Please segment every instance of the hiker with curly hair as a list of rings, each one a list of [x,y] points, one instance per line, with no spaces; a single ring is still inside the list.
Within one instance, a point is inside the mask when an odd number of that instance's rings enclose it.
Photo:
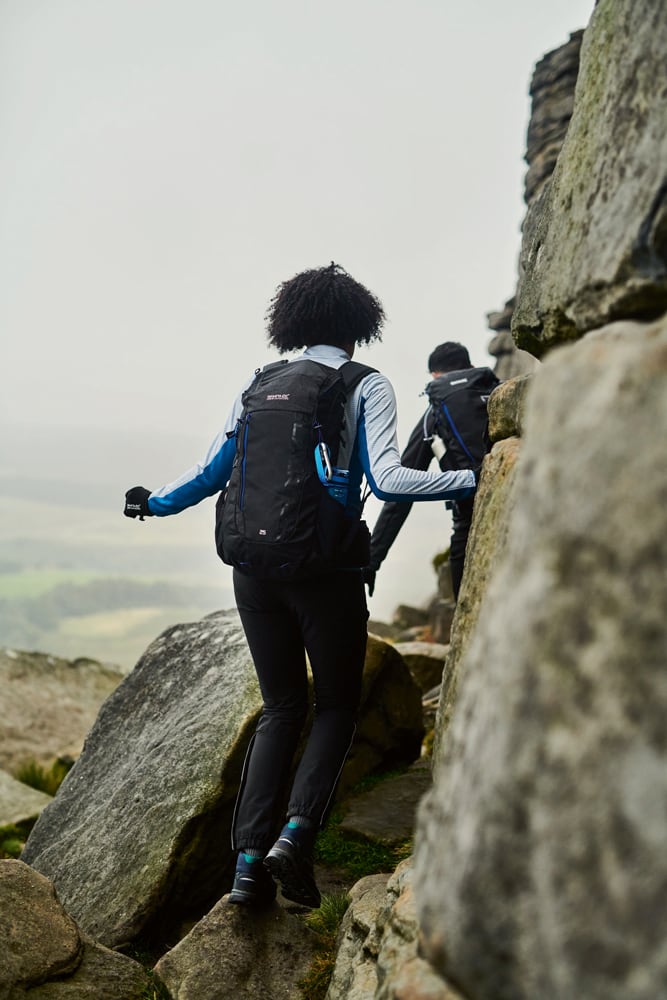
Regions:
[[[280,354],[303,350],[297,357],[258,369],[243,387],[203,461],[166,486],[153,491],[138,486],[127,491],[124,512],[128,517],[169,516],[218,493],[216,539],[222,559],[232,564],[236,603],[262,691],[263,709],[247,753],[232,825],[232,849],[239,854],[229,902],[251,906],[273,901],[278,880],[285,898],[305,906],[318,907],[321,899],[312,869],[316,834],[324,826],[355,731],[367,641],[367,609],[363,573],[369,559],[369,534],[362,520],[362,479],[381,500],[441,501],[471,497],[477,484],[473,470],[428,472],[402,467],[398,450],[396,400],[390,381],[376,370],[351,361],[356,347],[379,340],[385,316],[380,300],[335,263],[303,272],[279,285],[267,311],[268,341]],[[308,711],[307,653],[314,685],[314,720],[291,784],[293,760]],[[279,816],[287,800],[286,823]]]

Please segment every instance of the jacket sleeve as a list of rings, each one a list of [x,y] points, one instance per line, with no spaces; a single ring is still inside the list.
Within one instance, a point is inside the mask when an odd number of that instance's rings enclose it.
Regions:
[[[204,499],[221,491],[226,485],[230,477],[235,451],[235,439],[227,437],[225,432],[220,432],[212,443],[204,459],[172,482],[151,493],[147,503],[151,513],[158,516],[165,516],[177,513],[200,502]]]
[[[203,460],[190,468],[175,480],[152,492],[148,500],[148,505],[151,513],[157,516],[166,516],[178,513],[223,490],[226,486],[230,477],[236,449],[235,431],[237,422],[242,412],[242,394],[246,387],[238,395],[228,416],[224,427],[213,440]]]
[[[381,374],[373,374],[363,380],[357,428],[357,439],[360,460],[369,485],[375,496],[384,501],[410,500],[415,501],[438,500],[457,500],[473,495],[475,490],[475,476],[471,469],[441,472],[431,472],[402,466],[398,449],[396,431],[397,418],[395,394],[389,381]]]
[[[371,569],[377,570],[386,557],[390,548],[398,535],[412,508],[412,503],[408,501],[389,501],[384,504],[372,532],[370,563]],[[411,468],[427,470],[434,456],[429,440],[425,440],[425,422],[428,416],[428,411],[412,431],[408,443],[401,455],[401,465]]]

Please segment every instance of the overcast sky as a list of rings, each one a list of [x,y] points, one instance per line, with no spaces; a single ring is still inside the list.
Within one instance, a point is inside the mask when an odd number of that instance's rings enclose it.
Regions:
[[[401,445],[422,411],[426,356],[437,343],[450,338],[468,343],[475,364],[492,364],[485,314],[502,306],[515,289],[521,220],[529,81],[536,61],[589,21],[594,0],[482,0],[452,3],[445,0],[243,0],[0,0],[0,317],[3,381],[0,415],[6,428],[19,423],[184,431],[201,441],[200,457],[221,424],[242,380],[268,360],[263,316],[277,283],[300,270],[336,260],[381,298],[389,318],[383,344],[359,351],[358,359],[379,367],[392,379],[399,397]],[[169,468],[163,482],[183,470]]]

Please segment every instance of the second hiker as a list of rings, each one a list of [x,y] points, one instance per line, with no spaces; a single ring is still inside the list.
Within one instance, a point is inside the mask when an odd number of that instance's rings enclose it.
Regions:
[[[488,447],[487,434],[487,400],[500,381],[489,367],[472,367],[467,347],[457,342],[446,342],[436,347],[429,356],[427,365],[432,381],[426,386],[425,393],[429,399],[429,405],[423,417],[415,427],[401,456],[402,464],[411,468],[427,470],[440,448],[439,464],[442,471],[480,467]],[[411,503],[389,501],[385,503],[376,522],[372,535],[370,565],[365,574],[371,596],[374,589],[375,575],[411,510]],[[466,547],[472,519],[473,497],[450,500],[447,505],[453,511],[449,561],[454,598],[458,598],[463,572]]]

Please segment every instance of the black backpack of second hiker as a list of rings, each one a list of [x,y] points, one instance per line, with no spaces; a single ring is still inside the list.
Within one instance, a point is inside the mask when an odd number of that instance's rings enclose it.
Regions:
[[[501,382],[489,367],[479,367],[446,373],[431,381],[426,387],[425,392],[429,399],[437,433],[446,446],[446,453],[441,463],[441,468],[453,470],[478,467],[489,448],[487,404],[489,395]]]
[[[354,386],[373,369],[351,361],[337,369],[308,359],[276,362],[262,369],[242,397],[243,411],[236,429],[236,453],[228,487],[219,498],[216,510],[216,548],[222,560],[245,573],[267,579],[302,579],[342,566],[366,566],[368,559],[368,529],[358,516],[350,516],[341,502],[333,497],[318,475],[314,449],[325,442],[333,467],[337,462],[347,397]]]

